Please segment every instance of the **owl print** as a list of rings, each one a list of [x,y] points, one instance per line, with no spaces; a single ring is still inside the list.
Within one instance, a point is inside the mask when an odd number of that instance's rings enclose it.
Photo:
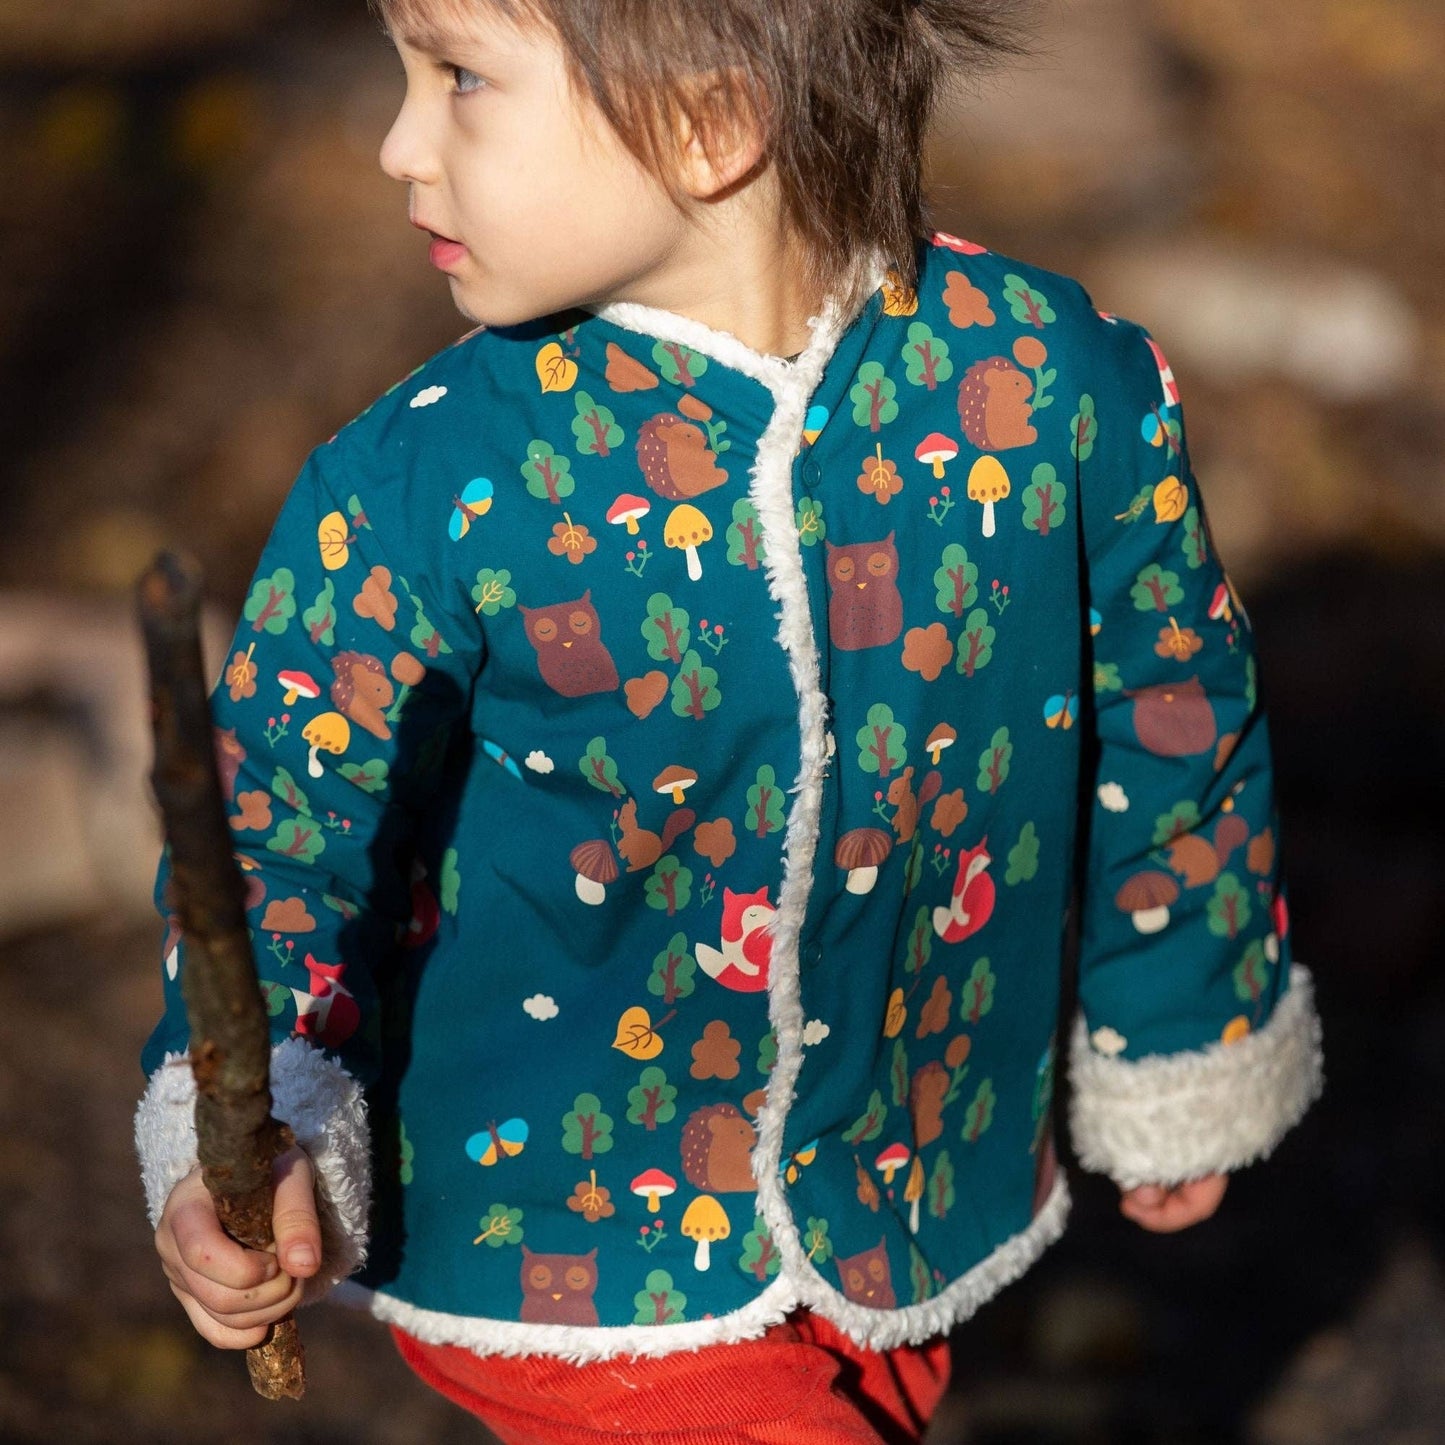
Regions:
[[[525,620],[526,634],[535,650],[542,679],[556,692],[568,698],[615,690],[619,685],[619,676],[614,660],[600,637],[601,620],[591,600],[589,587],[578,599],[532,608],[517,604]]]
[[[828,621],[833,645],[842,650],[856,650],[889,644],[898,637],[902,629],[902,598],[898,587],[899,561],[893,531],[882,540],[841,545],[826,541],[828,582],[831,590]]]
[[[836,1261],[845,1297],[856,1304],[875,1309],[893,1309],[897,1307],[889,1261],[884,1242],[880,1240],[879,1245],[848,1257],[838,1257]]]
[[[598,1281],[595,1248],[585,1255],[534,1252],[522,1243],[521,1294],[521,1322],[575,1325],[598,1325],[599,1317],[594,1298]]]

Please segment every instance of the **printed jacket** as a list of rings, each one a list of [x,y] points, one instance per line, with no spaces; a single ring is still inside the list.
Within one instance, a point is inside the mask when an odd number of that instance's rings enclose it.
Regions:
[[[346,1290],[421,1337],[491,1352],[607,1357],[755,1336],[801,1302],[876,1347],[942,1332],[1019,1274],[1062,1229],[1069,1201],[1049,1125],[1058,1049],[1068,1052],[1079,1161],[1128,1185],[1234,1169],[1269,1152],[1321,1088],[1320,1047],[1307,970],[1293,962],[1252,626],[1212,547],[1171,369],[1140,325],[1098,310],[1078,282],[941,233],[920,241],[917,291],[875,265],[861,310],[831,299],[793,363],[675,314],[627,302],[469,334],[424,363],[308,456],[263,555],[213,698],[220,760],[274,1041],[274,1093],[321,1168],[332,1280],[366,1261]],[[152,1081],[137,1118],[152,1217],[194,1157],[179,944],[162,864],[166,1011],[143,1056]],[[1081,949],[1078,1016],[1059,1017],[1064,925],[1077,876]]]

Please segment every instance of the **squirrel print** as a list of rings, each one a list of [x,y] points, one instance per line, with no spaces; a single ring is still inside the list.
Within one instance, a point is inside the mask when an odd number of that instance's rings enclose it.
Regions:
[[[661,834],[640,827],[637,820],[638,803],[634,797],[629,797],[619,810],[617,821],[622,834],[616,845],[617,851],[628,863],[628,871],[633,872],[651,868],[677,837],[691,826],[695,819],[694,810],[683,807],[675,808],[664,821]]]
[[[986,836],[974,849],[960,852],[950,907],[934,908],[933,927],[944,943],[956,943],[978,932],[992,915],[995,902],[995,883],[986,870],[993,859],[986,849]]]
[[[736,892],[725,885],[720,951],[705,943],[698,943],[694,951],[698,964],[708,976],[725,987],[740,992],[761,991],[767,987],[771,952],[771,936],[766,927],[777,910],[766,898],[767,886],[748,893]]]

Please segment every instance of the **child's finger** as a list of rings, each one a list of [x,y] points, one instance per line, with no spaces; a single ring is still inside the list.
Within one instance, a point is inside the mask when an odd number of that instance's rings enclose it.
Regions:
[[[314,1193],[314,1172],[309,1157],[298,1145],[282,1155],[276,1160],[272,1223],[276,1254],[288,1275],[305,1278],[317,1273],[321,1263],[321,1236]]]
[[[299,1300],[299,1285],[288,1275],[279,1271],[275,1277],[249,1289],[239,1290],[230,1288],[189,1270],[182,1264],[162,1267],[173,1286],[196,1300],[204,1310],[214,1318],[238,1328],[257,1324],[261,1315],[278,1316]]]
[[[202,1185],[200,1196],[189,1194],[172,1207],[168,1203],[166,1219],[178,1262],[190,1273],[231,1289],[255,1288],[280,1275],[275,1259],[266,1252],[248,1250],[231,1239],[221,1228],[209,1195]],[[166,1251],[163,1233],[158,1231],[157,1244],[165,1259]]]
[[[215,1320],[191,1297],[172,1283],[172,1289],[199,1334],[211,1344],[223,1349],[245,1349],[261,1343],[265,1338],[269,1326],[264,1325],[242,1330],[234,1329]]]

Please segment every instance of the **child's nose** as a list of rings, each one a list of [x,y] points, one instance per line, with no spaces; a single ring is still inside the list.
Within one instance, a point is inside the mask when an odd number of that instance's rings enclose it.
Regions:
[[[405,100],[397,116],[382,142],[378,157],[380,166],[385,174],[398,181],[432,183],[438,178],[434,147],[429,144],[417,108]]]

